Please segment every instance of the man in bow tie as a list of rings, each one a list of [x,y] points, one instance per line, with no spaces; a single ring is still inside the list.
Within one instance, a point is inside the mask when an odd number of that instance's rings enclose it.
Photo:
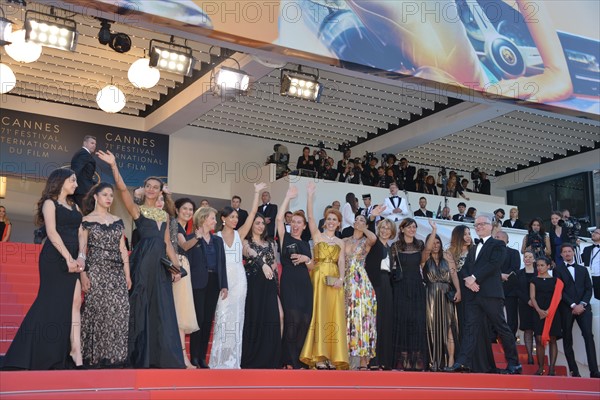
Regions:
[[[465,217],[466,205],[464,202],[460,202],[457,207],[459,212],[458,214],[453,215],[452,219],[453,221],[462,222],[464,217]]]
[[[447,372],[469,372],[472,364],[472,358],[476,350],[476,338],[482,334],[482,323],[486,318],[497,333],[500,338],[508,366],[503,372],[509,374],[521,374],[522,366],[519,364],[515,337],[507,323],[504,314],[504,294],[502,285],[501,270],[506,254],[506,246],[504,242],[491,237],[492,229],[492,220],[487,216],[479,216],[475,221],[475,230],[480,239],[476,239],[476,245],[470,250],[459,275],[465,282],[467,289],[464,297],[465,301],[465,328],[461,336],[461,350],[456,360],[455,364],[446,369]]]
[[[269,191],[265,191],[261,194],[262,204],[258,208],[257,212],[261,214],[265,217],[265,222],[267,230],[267,237],[274,238],[275,234],[275,220],[278,210],[277,205],[270,203],[271,197]]]
[[[405,218],[409,216],[408,208],[405,200],[398,196],[398,187],[396,183],[391,183],[389,187],[390,197],[386,198],[384,202],[385,209],[382,212],[382,216],[391,220],[395,222],[401,222]]]
[[[585,266],[589,267],[591,272],[594,295],[596,299],[600,300],[600,228],[596,228],[592,233],[593,245],[585,248],[582,253],[582,259]]]
[[[592,310],[589,304],[592,294],[592,284],[588,272],[585,267],[577,264],[575,260],[575,252],[571,244],[566,243],[561,246],[561,254],[564,264],[559,264],[554,270],[553,275],[563,281],[564,285],[561,301],[558,310],[561,319],[563,339],[563,349],[572,376],[576,377],[580,376],[573,349],[573,341],[572,330],[575,320],[578,324],[584,340],[588,364],[591,378],[600,378],[596,356],[596,352],[592,329],[593,319]]]

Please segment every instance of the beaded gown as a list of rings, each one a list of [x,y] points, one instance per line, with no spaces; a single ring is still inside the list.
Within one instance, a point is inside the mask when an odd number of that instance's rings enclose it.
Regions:
[[[376,322],[377,304],[375,292],[365,269],[365,260],[367,253],[366,236],[356,241],[352,238],[348,239],[351,244],[357,243],[353,254],[346,258],[346,269],[344,287],[345,292],[347,331],[350,358],[359,357],[373,358],[376,354],[376,345],[377,335]],[[351,367],[358,367],[358,364]]]
[[[339,277],[338,261],[341,250],[339,244],[332,245],[325,242],[318,242],[314,248],[315,267],[311,272],[311,279],[313,286],[313,311],[310,326],[300,357],[302,362],[312,367],[318,362],[327,361],[338,369],[348,369],[349,363],[347,339],[345,306],[343,289],[339,289],[326,285],[326,276]]]
[[[94,366],[125,366],[127,359],[128,323],[130,309],[127,286],[120,246],[120,241],[125,228],[122,220],[118,220],[110,224],[84,221],[82,225],[88,232],[87,254],[86,267],[91,286],[85,297],[82,309],[81,326],[82,352],[84,364]]]
[[[65,260],[50,240],[46,240],[42,248],[39,258],[39,270],[40,282],[37,297],[25,317],[3,360],[3,367],[9,369],[45,370],[67,368],[72,362],[70,356],[70,336],[72,317],[72,306],[75,287],[79,274],[70,273]],[[71,210],[54,200],[57,231],[72,257],[76,259],[79,246],[78,239],[78,231],[82,218],[81,214],[74,206]]]
[[[159,209],[140,206],[140,216],[135,222],[140,238],[130,258],[132,287],[129,298],[130,302],[129,341],[128,351],[130,365],[135,368],[185,368],[174,302],[171,275],[161,263],[160,259],[166,256],[165,234],[168,216],[165,212]]]

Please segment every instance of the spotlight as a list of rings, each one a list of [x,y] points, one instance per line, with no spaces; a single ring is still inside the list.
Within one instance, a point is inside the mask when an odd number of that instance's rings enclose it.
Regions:
[[[12,32],[12,22],[4,17],[4,12],[0,7],[0,10],[2,10],[2,17],[0,17],[0,46],[4,46],[10,44],[10,42],[9,38]]]
[[[183,45],[155,40],[153,39],[150,43],[150,61],[149,66],[158,68],[158,69],[186,76],[191,76],[193,68],[194,60],[191,48]]]
[[[62,50],[74,51],[77,43],[77,34],[76,23],[74,20],[61,17],[51,14],[46,14],[32,10],[28,10],[25,14],[25,41],[39,44],[43,46],[55,48]]]
[[[238,94],[246,92],[248,89],[250,77],[246,72],[236,69],[225,67],[220,67],[216,73],[214,79],[215,84],[214,89],[215,93],[227,97],[232,97]]]
[[[281,95],[294,97],[311,100],[317,102],[319,101],[322,93],[323,87],[318,81],[318,77],[313,74],[308,74],[301,71],[302,70],[296,71],[285,69],[281,71],[280,90]]]
[[[109,45],[110,48],[119,53],[124,53],[128,52],[131,48],[132,43],[130,38],[127,34],[123,33],[118,33],[114,34],[111,34]]]
[[[98,34],[98,40],[100,44],[105,45],[109,43],[111,38],[110,23],[106,20],[101,20],[101,26],[100,30]]]

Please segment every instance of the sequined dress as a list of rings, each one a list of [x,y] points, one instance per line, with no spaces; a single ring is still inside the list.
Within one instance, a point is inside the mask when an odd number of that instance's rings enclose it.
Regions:
[[[366,236],[355,242],[353,238],[347,239],[351,244],[357,243],[354,253],[346,258],[346,269],[344,287],[345,295],[348,344],[350,357],[365,357],[369,359],[375,357],[377,333],[376,326],[377,303],[374,289],[367,275],[365,268],[365,260],[367,253]]]
[[[345,369],[349,367],[344,294],[343,289],[339,289],[326,285],[326,276],[339,277],[338,261],[341,249],[339,245],[333,245],[323,242],[318,242],[314,248],[315,267],[310,273],[313,286],[313,311],[310,326],[300,357],[302,362],[312,367],[318,362],[328,361],[338,369]]]

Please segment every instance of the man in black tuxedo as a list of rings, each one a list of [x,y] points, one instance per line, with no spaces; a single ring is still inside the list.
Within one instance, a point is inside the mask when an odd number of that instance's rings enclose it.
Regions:
[[[413,166],[409,166],[409,161],[404,157],[400,159],[400,165],[399,167],[397,181],[400,189],[415,192],[416,190],[416,185],[414,179],[416,172],[416,168]]]
[[[514,336],[516,337],[518,326],[518,292],[516,284],[517,280],[517,274],[520,269],[521,260],[519,251],[512,248],[508,247],[509,237],[507,233],[503,231],[497,231],[494,238],[502,241],[507,245],[506,249],[507,253],[501,268],[502,285],[504,293],[504,303],[506,311],[507,322]]]
[[[190,264],[190,272],[196,316],[200,330],[190,334],[190,358],[192,364],[201,368],[208,368],[205,361],[212,324],[219,297],[226,299],[228,292],[228,285],[226,269],[226,261],[223,240],[222,238],[209,232],[198,232],[187,236],[188,241],[192,239],[196,242],[187,253]],[[203,208],[207,211],[200,213],[198,219],[194,221],[198,225],[202,226],[205,219],[209,217],[213,209]]]
[[[460,202],[457,207],[459,212],[458,214],[453,215],[452,219],[453,221],[462,222],[464,217],[467,215],[465,213],[466,209],[466,205],[464,202]]]
[[[237,211],[238,216],[238,220],[235,230],[239,229],[240,227],[244,225],[248,216],[248,212],[247,211],[240,208],[241,202],[241,197],[237,195],[234,195],[231,200],[231,207],[235,210]]]
[[[600,228],[596,228],[592,233],[593,246],[588,246],[583,250],[582,257],[585,266],[589,267],[591,272],[593,289],[595,298],[600,300]]]
[[[427,203],[427,201],[425,197],[421,197],[419,200],[419,206],[420,208],[418,210],[414,212],[414,216],[418,216],[422,217],[433,218],[433,212],[426,209]]]
[[[267,236],[272,239],[275,237],[275,221],[278,210],[277,205],[270,203],[271,197],[269,191],[264,191],[261,196],[262,204],[258,208],[257,212],[261,214],[265,217],[265,222],[267,226]]]
[[[74,194],[74,200],[81,210],[83,199],[95,183],[94,177],[96,170],[96,162],[93,157],[93,154],[96,148],[96,138],[87,134],[84,138],[82,148],[72,157],[71,164],[71,169],[75,172],[77,179],[77,187]]]
[[[486,317],[500,338],[507,362],[507,368],[503,372],[510,374],[520,374],[522,370],[518,360],[515,337],[511,331],[504,317],[504,295],[502,285],[501,268],[506,256],[506,245],[502,242],[491,237],[492,229],[491,219],[486,216],[480,216],[475,221],[475,230],[480,239],[476,239],[477,245],[470,250],[464,265],[460,272],[460,277],[464,279],[467,290],[464,296],[465,302],[465,329],[461,337],[461,350],[454,365],[446,369],[447,372],[469,372],[472,358],[475,350],[476,338],[480,335],[481,323]]]
[[[365,206],[361,208],[357,211],[357,215],[363,215],[367,221],[367,228],[375,234],[375,227],[378,217],[371,214],[373,209],[377,206],[371,204],[371,194],[363,194],[362,197]]]
[[[561,301],[558,310],[561,319],[563,339],[563,349],[572,376],[576,377],[580,376],[573,349],[573,340],[572,331],[575,320],[578,324],[584,340],[588,364],[591,378],[600,378],[596,356],[596,353],[592,330],[593,317],[591,307],[589,303],[592,295],[592,284],[587,269],[575,263],[575,251],[569,243],[561,245],[561,253],[564,263],[557,265],[553,272],[553,276],[562,280],[564,284]]]

